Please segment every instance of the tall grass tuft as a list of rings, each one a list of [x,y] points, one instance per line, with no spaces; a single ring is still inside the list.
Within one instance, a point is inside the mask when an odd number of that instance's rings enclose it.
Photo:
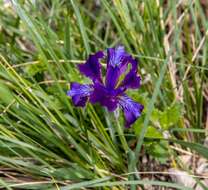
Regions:
[[[195,172],[192,167],[187,168],[177,157],[185,152],[191,155],[208,158],[208,150],[205,145],[207,133],[208,113],[208,95],[207,36],[208,32],[207,13],[201,0],[190,1],[121,0],[109,1],[105,0],[85,1],[46,0],[24,1],[12,0],[10,1],[0,1],[0,153],[0,188],[5,189],[97,189],[135,189],[139,187],[145,189],[147,185],[160,188],[189,190],[194,189],[172,181],[152,178],[145,179],[141,172],[144,166],[143,158],[149,156],[160,167],[165,164],[167,169],[172,168],[179,168],[191,175]],[[116,118],[99,105],[88,104],[85,108],[75,108],[66,93],[69,88],[69,83],[74,81],[82,83],[87,82],[86,78],[82,77],[77,70],[77,65],[84,62],[91,53],[118,45],[123,44],[127,51],[139,60],[139,71],[142,78],[142,85],[140,90],[127,92],[136,99],[144,104],[145,108],[141,118],[129,129],[117,128],[123,126],[123,114]],[[121,140],[125,138],[128,144],[129,151]],[[206,189],[200,181],[196,179],[196,183]]]

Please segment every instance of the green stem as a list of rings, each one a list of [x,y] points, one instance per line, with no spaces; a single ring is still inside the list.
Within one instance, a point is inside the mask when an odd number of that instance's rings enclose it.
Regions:
[[[124,134],[123,129],[118,120],[117,114],[114,111],[114,114],[116,122],[116,129],[118,133],[120,141],[121,141],[123,148],[125,151],[125,152],[127,155],[128,161],[127,159],[128,167],[128,172],[130,172],[134,171],[134,164],[132,164],[135,159],[134,158],[134,153],[129,147]],[[134,176],[135,175],[129,175],[128,180],[130,181],[135,179]],[[136,186],[134,185],[130,185],[130,189],[132,190],[136,190]]]
[[[124,134],[123,129],[120,124],[118,120],[118,116],[117,118],[115,111],[114,114],[116,122],[116,129],[118,133],[119,137],[120,140],[125,151],[125,153],[128,153],[130,149],[127,142],[125,137]]]

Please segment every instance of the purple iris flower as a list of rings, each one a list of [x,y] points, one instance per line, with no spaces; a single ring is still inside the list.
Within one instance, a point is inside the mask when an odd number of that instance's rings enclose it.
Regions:
[[[134,123],[141,114],[144,107],[140,104],[134,101],[124,93],[128,89],[136,89],[140,87],[140,83],[141,79],[137,74],[138,68],[137,70],[138,63],[133,57],[126,52],[123,46],[119,46],[115,48],[111,48],[107,49],[107,55],[105,56],[104,52],[100,51],[92,55],[91,54],[85,64],[81,64],[78,66],[81,73],[92,80],[93,84],[81,84],[74,82],[71,83],[71,89],[67,93],[67,95],[72,97],[72,100],[75,106],[79,106],[84,107],[88,99],[92,104],[99,103],[105,107],[111,112],[115,110],[119,107],[123,110],[125,118],[125,127],[130,127],[130,125]],[[107,63],[106,75],[105,78],[102,77],[100,59],[106,59]]]

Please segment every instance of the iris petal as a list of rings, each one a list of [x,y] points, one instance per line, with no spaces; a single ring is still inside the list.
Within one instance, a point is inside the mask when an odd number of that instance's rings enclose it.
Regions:
[[[101,51],[98,52],[92,55],[91,54],[85,64],[81,64],[78,66],[81,73],[88,77],[94,81],[96,80],[101,81],[102,81],[101,76],[101,64],[99,63],[99,59],[100,59],[104,57],[104,53]]]
[[[125,127],[130,127],[140,116],[142,111],[144,107],[127,96],[124,92],[127,88],[133,88],[131,89],[139,88],[141,79],[137,74],[138,68],[138,62],[130,55],[126,52],[123,46],[119,46],[115,48],[109,48],[107,51],[107,68],[105,80],[105,83],[103,83],[101,72],[101,68],[100,59],[104,57],[104,53],[101,51],[89,56],[89,57],[85,64],[81,64],[78,66],[81,73],[90,78],[94,83],[89,85],[87,84],[83,85],[75,82],[71,84],[71,89],[67,93],[69,97],[70,95],[75,106],[79,106],[84,107],[88,99],[92,103],[99,103],[104,106],[110,111],[115,111],[118,106],[122,108],[125,118]],[[128,65],[131,65],[130,70],[129,69]]]
[[[98,83],[95,83],[93,87],[94,89],[94,90],[90,96],[90,102],[94,104],[95,103],[99,103],[103,106],[107,107],[108,111],[113,111],[117,108],[118,104],[117,94],[120,92],[116,90],[110,90],[105,88],[102,84]]]
[[[83,86],[83,84],[79,84],[79,83],[74,82],[72,83],[71,84],[71,88],[67,93],[67,95],[72,97],[72,100],[75,106],[85,107],[83,106],[85,106],[88,99],[92,91],[92,89],[91,85],[84,84]]]
[[[141,77],[137,75],[137,73],[133,71],[130,71],[125,77],[120,86],[120,87],[124,87],[125,89],[129,88],[136,89],[140,87]]]
[[[125,50],[123,46],[119,46],[116,48],[109,48],[107,52],[107,66],[106,79],[105,83],[107,88],[111,89],[115,88],[118,82],[119,78],[127,69],[128,64],[130,63],[131,65],[131,70],[135,72],[137,69],[137,62],[133,59],[131,55],[128,54]]]
[[[125,58],[131,56],[129,55],[125,52],[125,50],[123,46],[119,46],[115,48],[109,48],[107,51],[108,60],[107,58],[108,65],[109,65],[113,67],[120,66],[122,66],[123,62]]]
[[[141,77],[137,75],[138,67],[138,63],[136,59],[131,58],[130,61],[131,67],[130,71],[126,74],[124,78],[121,82],[119,86],[119,88],[123,89],[124,92],[127,88],[129,88],[136,89],[140,87]]]
[[[141,116],[141,113],[144,107],[142,107],[144,106],[140,104],[136,102],[135,102],[130,98],[126,95],[124,95],[119,97],[119,103],[124,113],[125,119],[125,127],[129,128],[137,119],[137,118]]]

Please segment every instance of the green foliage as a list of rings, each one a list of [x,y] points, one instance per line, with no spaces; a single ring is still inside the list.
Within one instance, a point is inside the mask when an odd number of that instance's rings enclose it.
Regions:
[[[152,113],[151,120],[154,123],[159,124],[163,130],[167,130],[168,129],[172,126],[177,124],[179,120],[183,117],[182,112],[182,107],[180,103],[173,103],[172,105],[168,107],[163,111],[161,111],[155,108]]]
[[[140,170],[139,158],[142,146],[146,153],[161,163],[168,161],[172,154],[176,154],[175,150],[170,151],[170,144],[180,146],[181,149],[192,150],[207,158],[207,150],[204,146],[206,114],[205,109],[206,102],[207,72],[207,43],[202,43],[207,29],[206,15],[202,8],[199,0],[193,2],[153,1],[122,0],[112,1],[50,0],[24,1],[12,0],[12,4],[0,0],[0,147],[1,151],[0,160],[0,169],[5,172],[0,180],[0,188],[9,189],[76,189],[86,188],[109,189],[114,188],[123,189],[125,185],[131,185],[132,190],[137,185],[147,184],[182,189],[190,189],[177,184],[157,181],[136,180],[135,175],[129,175]],[[123,129],[123,114],[116,118],[98,105],[88,105],[83,109],[74,107],[70,98],[66,96],[70,81],[76,81],[82,83],[91,82],[78,73],[77,64],[82,63],[90,53],[112,47],[117,44],[123,44],[129,52],[139,59],[139,72],[142,78],[141,89],[134,91],[128,91],[131,97],[145,106],[142,116],[137,120],[132,129]],[[18,180],[12,181],[8,176]]]
[[[182,108],[181,104],[177,103],[173,103],[171,106],[167,107],[166,107],[164,111],[160,111],[159,109],[155,108],[153,109],[152,114],[150,118],[150,120],[152,124],[152,127],[151,125],[147,127],[147,130],[144,137],[161,138],[163,137],[163,132],[170,129],[172,127],[178,123],[183,116],[182,113]],[[134,127],[135,133],[139,136],[141,132],[143,126],[144,120],[144,115],[140,118],[139,118]],[[144,111],[145,114],[146,110],[146,108]]]
[[[0,91],[1,97],[0,102],[1,100],[1,104],[8,105],[12,102],[14,98],[11,91],[10,90],[5,84],[1,83],[0,84]]]
[[[161,163],[167,163],[165,162],[169,161],[170,158],[170,154],[168,148],[168,142],[162,141],[158,141],[160,142],[151,143],[148,147],[147,145],[148,149],[148,152],[152,157],[156,159]]]
[[[179,103],[175,103],[177,104],[174,104],[169,107],[162,113],[160,119],[159,117],[159,122],[160,122],[162,127],[166,129],[167,129],[172,126],[176,124],[177,124],[177,123],[183,116],[182,117],[181,105]]]

